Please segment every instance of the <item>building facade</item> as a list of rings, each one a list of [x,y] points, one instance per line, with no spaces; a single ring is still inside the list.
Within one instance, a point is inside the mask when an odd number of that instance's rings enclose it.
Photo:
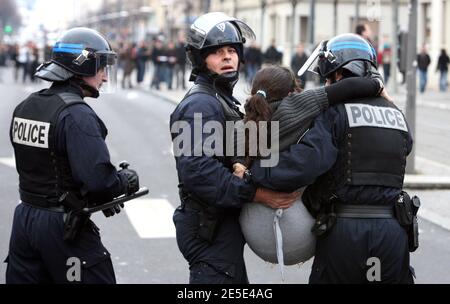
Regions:
[[[257,37],[256,41],[264,51],[270,44],[273,39],[278,48],[284,52],[283,63],[289,66],[289,61],[297,43],[302,42],[311,48],[320,41],[342,33],[355,31],[356,20],[360,23],[368,23],[373,31],[373,41],[376,46],[381,46],[385,43],[391,43],[395,36],[393,32],[393,1],[379,0],[296,0],[224,0],[220,1],[212,1],[211,10],[216,11],[223,11],[238,18],[245,20],[254,30]],[[417,28],[418,28],[417,41],[418,50],[424,43],[426,45],[432,60],[430,68],[430,85],[437,83],[437,75],[434,71],[441,48],[445,48],[450,52],[450,0],[419,0]],[[398,31],[407,31],[409,16],[409,0],[398,0]],[[316,4],[312,11],[312,3]]]

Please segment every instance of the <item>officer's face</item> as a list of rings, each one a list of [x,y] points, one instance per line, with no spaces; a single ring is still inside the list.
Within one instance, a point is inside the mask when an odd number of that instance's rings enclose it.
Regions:
[[[235,49],[229,46],[225,46],[208,55],[205,60],[207,67],[210,71],[214,72],[220,75],[225,73],[237,71],[239,59],[238,55]]]
[[[104,69],[103,68],[99,70],[95,76],[89,77],[84,77],[84,80],[87,84],[96,89],[99,90],[103,82],[107,82],[107,75]]]
[[[335,72],[328,78],[326,80],[325,86],[328,86],[332,84],[337,82],[342,79],[342,70],[339,70]]]

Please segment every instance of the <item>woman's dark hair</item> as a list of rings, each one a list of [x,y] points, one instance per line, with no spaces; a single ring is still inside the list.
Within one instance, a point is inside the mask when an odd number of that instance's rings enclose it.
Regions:
[[[445,49],[441,49],[441,56],[446,56],[447,54],[446,55],[446,50]]]
[[[287,96],[290,92],[299,91],[300,88],[293,72],[288,68],[274,65],[270,65],[261,69],[256,73],[252,84],[251,95],[247,100],[245,106],[246,116],[245,121],[253,121],[257,122],[262,121],[269,121],[271,117],[271,108],[270,103],[280,100]],[[266,95],[265,97],[257,91],[263,91]]]
[[[259,142],[259,127],[258,123],[261,121],[268,121],[267,135],[266,139],[270,139],[270,122],[272,115],[272,108],[270,103],[281,100],[282,99],[292,92],[300,92],[300,88],[294,73],[288,68],[275,65],[270,65],[263,68],[256,73],[252,85],[251,92],[251,96],[248,98],[244,107],[246,114],[244,122],[252,121],[256,123],[258,132],[257,133],[257,139]],[[245,140],[246,138],[246,155],[248,156],[249,133],[246,129]],[[250,165],[250,158],[247,157],[246,165]],[[258,93],[258,91],[263,91],[264,93]]]

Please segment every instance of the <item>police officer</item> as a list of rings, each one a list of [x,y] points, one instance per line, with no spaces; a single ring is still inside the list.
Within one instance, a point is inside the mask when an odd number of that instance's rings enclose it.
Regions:
[[[109,44],[98,32],[87,28],[73,28],[63,34],[53,48],[52,59],[39,67],[35,76],[54,83],[49,88],[33,93],[15,108],[11,124],[11,141],[14,148],[17,170],[19,174],[19,189],[21,202],[15,211],[7,261],[6,283],[116,283],[115,276],[109,253],[100,240],[99,230],[89,218],[76,211],[84,207],[104,203],[122,194],[131,194],[139,189],[138,176],[135,171],[125,168],[118,172],[111,163],[105,140],[107,128],[90,106],[83,101],[85,97],[97,98],[101,90],[114,84],[116,56]],[[104,211],[106,216],[113,215],[121,210],[117,207]]]
[[[299,144],[292,145],[288,151],[281,152],[279,164],[272,168],[262,168],[257,160],[251,168],[253,181],[258,185],[278,190],[289,191],[305,185],[309,185],[302,198],[307,207],[317,220],[313,228],[317,236],[316,252],[309,283],[365,283],[372,282],[395,283],[413,283],[407,234],[394,216],[394,206],[401,195],[405,170],[406,158],[412,147],[412,139],[404,116],[394,104],[381,97],[361,99],[359,103],[345,103],[332,106],[315,119],[314,123]],[[342,34],[320,44],[314,53],[317,71],[326,78],[328,84],[353,76],[362,76],[375,67],[375,55],[367,41],[353,34]]]
[[[187,123],[192,133],[186,136],[194,141],[178,150],[174,143],[176,166],[178,173],[181,204],[174,213],[173,219],[176,227],[177,243],[190,268],[190,283],[248,283],[247,275],[243,255],[243,251],[245,242],[239,224],[240,209],[244,203],[255,201],[264,203],[275,208],[285,208],[291,205],[299,195],[295,193],[280,193],[264,189],[257,189],[246,179],[242,179],[232,173],[232,161],[226,155],[227,143],[226,136],[219,135],[224,144],[220,153],[210,153],[202,150],[200,154],[195,153],[198,147],[203,148],[209,134],[202,133],[201,137],[197,138],[194,133],[198,122],[201,128],[208,122],[218,122],[225,131],[226,122],[241,120],[243,116],[238,107],[238,102],[232,95],[234,86],[238,79],[239,66],[243,59],[243,45],[246,38],[254,38],[254,32],[244,23],[220,12],[203,14],[192,24],[187,40],[187,55],[193,66],[191,78],[195,83],[171,115],[170,122],[173,141],[184,132],[176,126],[182,122]]]

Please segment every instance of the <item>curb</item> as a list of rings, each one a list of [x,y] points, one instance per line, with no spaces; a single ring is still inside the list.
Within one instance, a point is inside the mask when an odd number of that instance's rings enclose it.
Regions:
[[[438,189],[450,189],[450,176],[443,176],[421,175],[405,175],[404,184],[404,188],[415,189],[425,189],[429,190]]]

